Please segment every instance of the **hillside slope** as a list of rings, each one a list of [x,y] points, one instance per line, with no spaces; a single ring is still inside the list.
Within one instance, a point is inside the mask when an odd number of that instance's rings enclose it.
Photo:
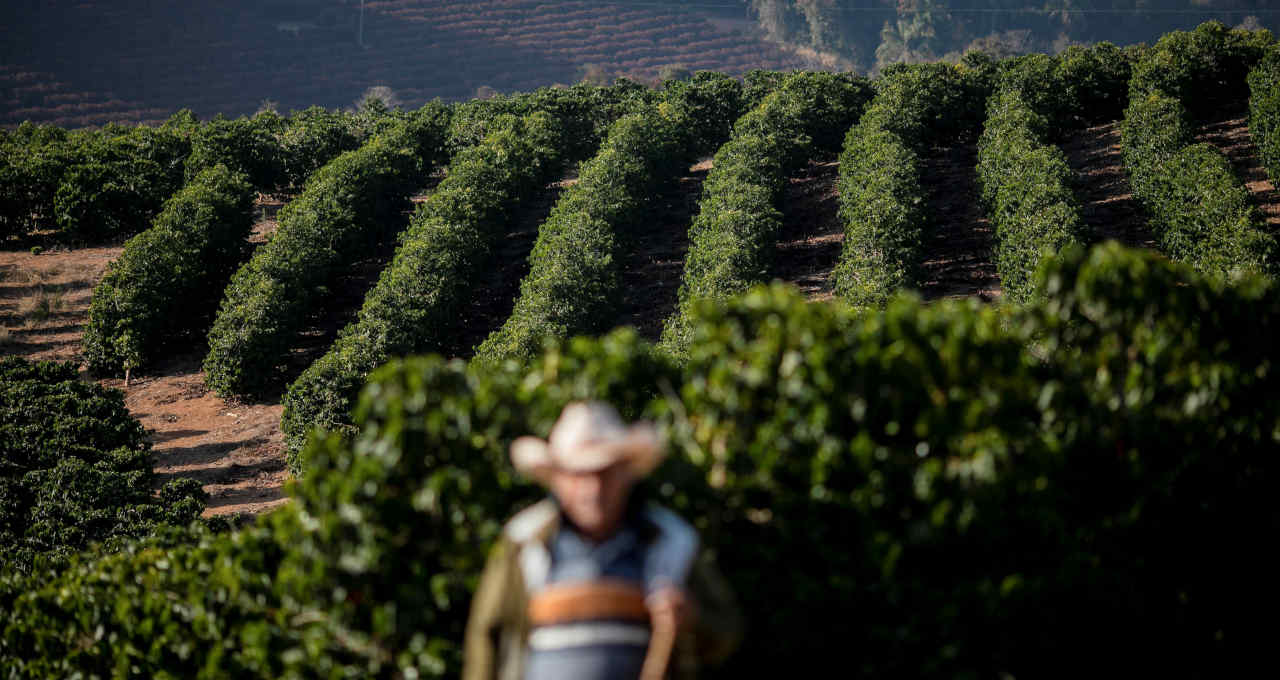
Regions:
[[[656,78],[661,67],[673,65],[738,74],[754,68],[787,69],[805,67],[807,62],[704,12],[650,4],[625,7],[589,2],[390,0],[367,2],[362,23],[356,4],[332,0],[295,4],[307,9],[280,10],[275,4],[238,0],[217,4],[158,3],[141,0],[53,0],[5,4],[0,10],[0,25],[15,27],[0,45],[0,125],[11,126],[26,120],[75,127],[118,121],[155,121],[186,107],[202,117],[251,113],[269,99],[283,111],[317,105],[330,108],[350,105],[372,86],[389,86],[405,106],[417,106],[437,96],[447,100],[471,98],[483,87],[506,93],[577,81],[588,73],[600,79],[621,75],[646,80]]]

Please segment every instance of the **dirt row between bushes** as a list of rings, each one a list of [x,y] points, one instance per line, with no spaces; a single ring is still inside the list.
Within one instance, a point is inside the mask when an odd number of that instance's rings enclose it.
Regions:
[[[977,150],[974,144],[962,144],[947,148],[935,150],[924,159],[922,176],[929,196],[928,212],[934,218],[924,247],[922,294],[926,300],[962,297],[976,297],[987,302],[998,300],[1002,292],[993,256],[994,230],[981,203],[981,192],[976,173]]]
[[[1268,175],[1248,128],[1247,110],[1237,110],[1220,119],[1201,126],[1197,132],[1196,142],[1207,142],[1223,152],[1233,169],[1250,193],[1253,204],[1258,210],[1264,226],[1273,236],[1280,237],[1280,193]]]
[[[1138,200],[1134,197],[1125,169],[1121,145],[1119,120],[1075,132],[1060,145],[1070,165],[1077,175],[1076,194],[1080,202],[1083,221],[1093,241],[1117,240],[1129,247],[1156,248],[1156,242],[1147,225],[1147,219]]]
[[[775,254],[774,278],[794,285],[811,300],[827,300],[833,297],[831,274],[839,258],[844,238],[844,227],[838,216],[839,201],[838,186],[839,163],[834,160],[816,160],[810,162],[789,180],[781,205],[783,223]]]
[[[1000,285],[991,256],[991,227],[980,204],[976,176],[976,150],[971,144],[935,150],[923,161],[922,176],[929,199],[928,211],[933,216],[924,247],[922,294],[926,299],[975,296],[990,302],[1000,296]],[[782,206],[784,224],[776,255],[775,278],[796,285],[810,300],[827,300],[833,297],[831,275],[843,248],[844,226],[839,219],[838,162],[833,160],[811,162],[790,180]]]
[[[703,183],[714,163],[708,159],[695,164],[662,195],[653,202],[653,216],[635,237],[634,248],[621,262],[623,294],[615,324],[634,326],[642,337],[652,342],[658,342],[667,319],[678,307],[678,291],[683,279],[685,258],[690,244],[688,230],[697,214]]]
[[[151,434],[158,485],[175,477],[190,477],[199,480],[211,497],[205,515],[263,512],[286,501],[282,488],[286,478],[279,422],[282,407],[277,403],[241,403],[224,400],[205,390],[200,364],[204,353],[194,352],[131,376],[128,388],[121,376],[97,381],[105,386],[123,390],[127,407]],[[0,355],[15,355],[34,360],[80,361],[80,343],[93,290],[108,266],[123,250],[121,245],[72,249],[53,247],[37,255],[27,251],[0,251]],[[259,201],[259,217],[250,240],[259,243],[275,228],[275,215],[282,201],[265,197]],[[92,380],[82,368],[82,379]]]

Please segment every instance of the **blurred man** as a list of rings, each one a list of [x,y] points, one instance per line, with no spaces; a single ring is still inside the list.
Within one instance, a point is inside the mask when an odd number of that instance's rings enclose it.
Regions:
[[[551,497],[515,515],[492,552],[473,602],[466,637],[463,680],[620,680],[694,677],[700,665],[721,661],[732,650],[740,634],[740,619],[731,595],[701,547],[696,531],[684,520],[633,492],[636,484],[656,467],[665,454],[654,429],[645,423],[626,427],[613,407],[600,403],[573,403],[565,408],[546,441],[524,436],[512,444],[511,455],[515,469],[547,486]]]

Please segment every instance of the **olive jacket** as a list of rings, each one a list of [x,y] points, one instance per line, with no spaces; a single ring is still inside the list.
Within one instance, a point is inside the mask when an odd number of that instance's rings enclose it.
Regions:
[[[526,648],[530,627],[527,615],[529,596],[524,574],[547,554],[546,547],[561,525],[562,514],[549,498],[524,510],[510,520],[491,552],[473,600],[466,631],[463,680],[519,680],[523,677]],[[742,619],[730,589],[718,573],[709,552],[700,549],[687,579],[686,591],[694,603],[693,625],[678,633],[667,677],[680,680],[696,677],[699,667],[720,662],[732,652],[741,637]]]

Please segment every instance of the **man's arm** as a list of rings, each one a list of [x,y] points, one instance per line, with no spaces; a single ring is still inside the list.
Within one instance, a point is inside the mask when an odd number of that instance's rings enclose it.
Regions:
[[[504,626],[509,625],[508,619],[511,599],[515,594],[510,592],[514,563],[512,558],[515,546],[504,538],[499,540],[491,551],[473,599],[465,634],[462,680],[496,680],[498,676],[498,645]]]

